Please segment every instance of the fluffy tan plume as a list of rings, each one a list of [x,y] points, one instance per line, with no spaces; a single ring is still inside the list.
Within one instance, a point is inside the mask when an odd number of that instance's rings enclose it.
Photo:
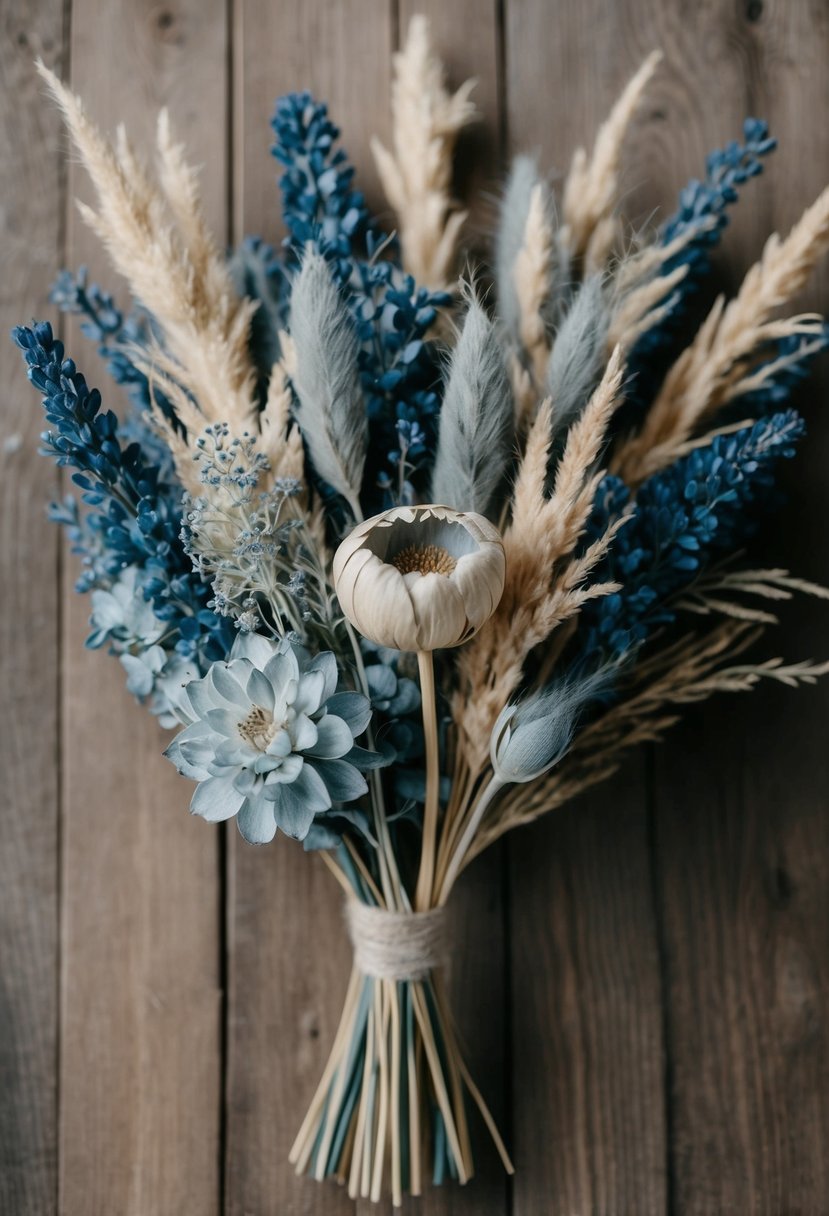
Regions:
[[[589,260],[595,269],[605,263],[616,233],[612,218],[617,199],[623,140],[644,93],[661,59],[661,52],[655,50],[645,61],[623,91],[608,118],[599,129],[591,156],[584,148],[576,149],[563,192],[561,242],[569,251],[572,258]]]
[[[554,236],[549,193],[540,181],[532,189],[522,243],[513,266],[513,278],[519,310],[519,335],[537,386],[543,383],[550,352],[550,346],[544,312],[552,287]]]
[[[822,323],[820,318],[807,314],[779,320],[772,314],[802,289],[814,267],[829,247],[829,190],[828,186],[783,240],[778,234],[771,235],[758,262],[747,272],[737,296],[727,305],[723,296],[716,301],[692,343],[686,347],[669,372],[640,432],[626,441],[616,453],[612,469],[634,485],[675,460],[700,424],[711,418],[721,407],[757,387],[771,372],[769,368],[752,371],[759,354],[769,342],[790,336],[818,338]]]
[[[421,286],[439,290],[454,286],[458,238],[467,213],[458,209],[451,192],[453,154],[459,132],[476,117],[475,105],[468,99],[476,81],[468,80],[453,95],[446,90],[443,67],[432,51],[427,17],[418,14],[411,19],[404,49],[393,57],[395,71],[392,89],[393,148],[390,152],[376,137],[372,141],[372,150],[387,199],[397,213],[403,265]]]
[[[543,402],[531,427],[515,484],[512,519],[503,536],[508,573],[504,594],[496,612],[458,656],[459,690],[453,709],[471,768],[484,764],[493,722],[520,682],[526,657],[561,624],[575,615],[587,600],[618,590],[616,584],[590,583],[590,574],[625,521],[621,520],[579,557],[572,555],[585,526],[601,474],[595,469],[610,419],[618,405],[623,373],[621,352],[615,351],[601,381],[578,421],[570,428],[550,497],[546,497],[552,414],[550,401]]]
[[[136,298],[151,311],[162,332],[164,349],[141,355],[146,370],[172,399],[190,433],[211,422],[227,422],[234,434],[256,429],[256,408],[253,394],[254,374],[247,350],[248,329],[255,304],[237,297],[223,259],[204,222],[194,172],[186,166],[180,148],[173,143],[167,118],[162,113],[158,130],[159,179],[154,181],[135,155],[122,128],[113,147],[89,119],[82,104],[42,63],[37,66],[62,110],[75,145],[98,193],[97,210],[81,205],[81,214],[105,244],[115,268],[124,276]],[[184,458],[181,441],[170,441],[185,485],[193,479],[192,462]]]

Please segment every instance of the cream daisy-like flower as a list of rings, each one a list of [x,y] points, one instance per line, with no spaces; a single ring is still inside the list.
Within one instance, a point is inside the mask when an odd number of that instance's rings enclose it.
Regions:
[[[405,651],[430,651],[460,645],[474,635],[494,612],[504,591],[505,559],[502,541],[497,529],[483,516],[438,505],[396,507],[359,524],[338,548],[333,562],[334,583],[344,615],[364,636],[379,645]]]

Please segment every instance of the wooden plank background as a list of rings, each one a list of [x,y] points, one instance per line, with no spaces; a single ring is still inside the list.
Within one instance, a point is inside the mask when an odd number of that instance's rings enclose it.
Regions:
[[[5,792],[0,852],[0,1212],[14,1216],[249,1216],[332,1215],[353,1209],[339,1189],[296,1179],[285,1162],[288,1146],[326,1055],[344,990],[348,960],[334,883],[288,842],[259,851],[186,815],[187,792],[161,756],[162,734],[126,694],[118,665],[81,647],[88,612],[41,505],[58,490],[53,468],[34,454],[41,419],[15,353],[3,343],[0,543],[0,762]],[[507,1134],[519,1172],[509,1184],[480,1134],[480,1175],[464,1190],[445,1189],[405,1208],[425,1215],[824,1216],[829,1210],[829,758],[825,742],[829,686],[792,695],[781,689],[699,710],[660,751],[637,755],[613,784],[517,836],[479,863],[459,892],[456,913],[466,948],[452,970],[458,1017],[474,1071]],[[330,102],[371,204],[384,209],[367,147],[370,134],[387,135],[390,58],[412,11],[427,11],[454,83],[474,73],[486,122],[468,138],[458,181],[491,194],[509,150],[539,150],[544,164],[564,170],[575,142],[589,140],[622,84],[655,44],[667,59],[627,142],[627,213],[635,220],[670,206],[679,187],[751,112],[768,118],[781,146],[734,216],[718,270],[731,287],[774,227],[786,228],[829,178],[829,10],[823,0],[351,0],[4,0],[1,51],[2,327],[50,312],[45,293],[57,268],[82,262],[113,283],[68,199],[87,190],[30,67],[36,53],[60,68],[106,127],[123,118],[138,142],[149,139],[156,109],[165,104],[203,172],[206,207],[220,236],[281,235],[267,122],[277,93],[306,86]],[[810,433],[771,539],[774,559],[828,582],[829,434],[825,370],[803,395]],[[780,645],[795,658],[828,653],[826,610],[802,605],[788,616]],[[116,408],[118,402],[73,324],[65,336]],[[828,310],[825,272],[801,303]],[[482,234],[492,212],[478,205],[473,226]]]

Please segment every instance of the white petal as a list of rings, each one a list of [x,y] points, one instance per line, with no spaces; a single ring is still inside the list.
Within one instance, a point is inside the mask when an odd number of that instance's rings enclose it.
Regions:
[[[244,796],[235,789],[233,783],[235,773],[228,776],[211,778],[199,784],[194,792],[190,808],[192,813],[197,814],[211,822],[223,821],[237,814],[244,801]]]
[[[341,719],[330,714],[326,714],[317,724],[318,737],[313,746],[304,749],[311,755],[329,759],[335,759],[345,755],[350,751],[353,745],[353,738],[352,733],[347,723]]]
[[[429,651],[457,645],[467,629],[467,618],[461,595],[449,579],[439,574],[428,574],[409,590],[417,622],[417,648]]]
[[[293,740],[293,751],[303,752],[314,747],[318,739],[318,728],[305,713],[299,715],[291,725],[289,732]]]
[[[325,674],[320,670],[305,672],[300,678],[297,693],[292,703],[297,714],[312,714],[318,710],[322,701],[326,683]]]
[[[239,814],[237,822],[240,832],[247,841],[252,844],[262,844],[270,842],[274,838],[277,829],[273,806],[261,795],[247,799]]]

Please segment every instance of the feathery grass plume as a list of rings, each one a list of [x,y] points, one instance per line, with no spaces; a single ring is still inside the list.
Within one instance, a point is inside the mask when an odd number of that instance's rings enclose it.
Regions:
[[[458,341],[451,355],[440,417],[437,451],[432,479],[432,501],[483,515],[490,515],[495,497],[504,480],[511,453],[514,430],[514,413],[510,381],[494,326],[477,300],[471,296]]]
[[[295,365],[293,380],[299,403],[297,419],[306,441],[312,462],[319,476],[345,498],[358,522],[363,518],[359,498],[368,441],[368,425],[358,368],[359,342],[348,308],[341,296],[327,261],[309,245],[293,288],[290,312],[290,329]]]
[[[162,115],[159,126],[159,182],[153,182],[134,154],[122,129],[114,148],[89,119],[82,104],[42,62],[37,66],[63,113],[72,137],[98,194],[98,210],[79,204],[84,219],[102,240],[116,269],[124,276],[136,298],[152,313],[162,335],[163,348],[136,352],[136,362],[168,395],[188,433],[199,432],[208,421],[226,421],[237,435],[257,426],[253,393],[254,375],[246,341],[255,305],[236,296],[226,264],[208,232],[202,214],[194,175],[171,139],[168,120]],[[186,486],[192,478],[182,441],[173,434],[168,420],[156,409],[157,423],[171,443],[179,472]]]
[[[550,497],[545,496],[550,445],[550,403],[544,401],[529,433],[514,492],[512,519],[503,536],[507,565],[507,581],[501,602],[489,621],[458,655],[458,690],[452,708],[471,766],[484,764],[488,741],[495,719],[521,682],[524,663],[530,652],[560,624],[574,616],[588,600],[618,591],[617,582],[590,583],[591,572],[607,551],[617,531],[626,523],[626,515],[616,519],[607,531],[576,558],[573,552],[586,524],[601,473],[595,471],[596,460],[602,448],[610,419],[618,405],[623,372],[621,352],[616,351],[586,409],[569,432]]]
[[[675,606],[678,611],[686,611],[701,616],[718,615],[759,624],[779,624],[776,613],[744,603],[740,597],[759,599],[769,602],[788,602],[798,593],[821,599],[829,599],[829,589],[800,578],[794,577],[785,569],[731,569],[727,561],[704,573],[682,593]]]
[[[605,264],[609,251],[608,242],[613,211],[617,198],[623,140],[644,93],[661,59],[661,52],[655,50],[645,61],[623,91],[606,122],[599,128],[591,157],[583,147],[576,150],[564,188],[562,204],[561,244],[570,252],[572,259],[583,259],[591,263],[594,270]],[[591,240],[593,248],[588,259]]]
[[[498,318],[508,344],[513,350],[520,350],[523,344],[522,337],[523,310],[516,273],[516,264],[526,244],[527,228],[532,202],[537,190],[541,188],[544,205],[545,219],[549,220],[552,201],[541,180],[535,158],[527,155],[518,155],[513,160],[499,209],[494,246],[494,266]]]
[[[812,683],[829,672],[829,663],[785,664],[781,658],[737,664],[733,662],[762,636],[764,627],[730,619],[703,636],[695,632],[642,660],[631,671],[631,682],[621,699],[593,722],[579,730],[571,748],[559,765],[536,783],[512,787],[503,794],[484,823],[466,859],[467,863],[505,833],[559,806],[616,772],[628,751],[643,743],[660,741],[668,729],[680,719],[680,706],[700,702],[717,693],[749,691],[765,679],[793,687]]]
[[[513,266],[513,277],[519,312],[519,337],[528,365],[532,370],[536,384],[542,384],[550,353],[549,328],[548,315],[553,284],[554,230],[550,195],[544,184],[539,182],[532,187],[522,241]]]
[[[412,17],[403,50],[394,56],[394,79],[392,89],[393,151],[387,150],[377,138],[372,138],[371,147],[386,196],[398,217],[403,266],[423,288],[443,289],[454,285],[458,238],[468,213],[458,209],[451,193],[453,155],[459,132],[476,118],[475,105],[468,99],[476,81],[468,80],[452,95],[446,89],[442,63],[432,53],[428,19],[420,13]]]
[[[679,300],[678,288],[688,275],[691,263],[681,262],[666,272],[665,268],[678,256],[691,239],[690,233],[683,233],[668,245],[648,245],[623,261],[614,275],[610,325],[607,336],[607,347],[609,351],[618,344],[629,352],[641,337],[671,315]]]
[[[490,754],[492,769],[497,780],[504,784],[524,783],[534,780],[560,761],[571,745],[579,716],[586,705],[604,691],[610,683],[611,670],[603,667],[599,672],[556,679],[552,683],[505,707],[494,725],[490,741]]]
[[[771,235],[758,262],[748,271],[736,297],[727,304],[722,296],[718,298],[695,338],[674,363],[638,434],[629,437],[616,452],[612,468],[630,484],[636,484],[671,463],[699,426],[729,402],[756,389],[763,371],[752,373],[756,362],[768,344],[787,338],[819,339],[824,327],[821,319],[810,314],[775,320],[771,314],[802,289],[816,264],[829,247],[829,190],[828,186],[782,241],[778,234]]]
[[[610,322],[610,313],[601,277],[596,274],[585,280],[575,296],[556,334],[546,372],[545,391],[551,400],[551,437],[560,441],[585,407],[601,376],[606,357],[607,336]],[[558,450],[554,444],[553,455]]]

